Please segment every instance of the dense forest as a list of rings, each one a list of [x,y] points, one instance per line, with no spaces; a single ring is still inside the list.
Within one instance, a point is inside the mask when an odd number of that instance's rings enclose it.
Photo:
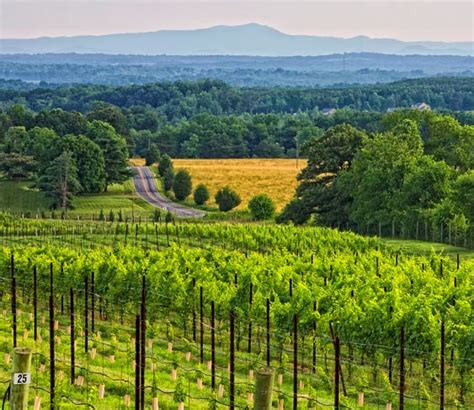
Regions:
[[[324,130],[339,124],[349,124],[368,133],[386,131],[385,118],[396,115],[397,110],[369,110],[368,107],[395,106],[407,107],[420,102],[426,102],[436,108],[474,108],[473,80],[449,78],[442,80],[420,80],[373,86],[325,89],[251,88],[238,88],[214,81],[162,83],[121,87],[101,86],[84,86],[29,89],[23,82],[13,82],[17,89],[0,89],[0,143],[11,126],[25,127],[26,131],[39,127],[53,130],[58,136],[75,135],[88,135],[89,123],[96,120],[108,123],[127,143],[129,155],[146,156],[148,151],[157,149],[174,157],[207,158],[252,157],[295,157],[311,137],[320,136]],[[462,124],[474,124],[473,114],[468,111],[452,111],[444,109]],[[420,116],[425,115],[419,110],[407,110]]]
[[[334,125],[346,123],[370,133],[384,131],[384,118],[398,107],[411,107],[421,102],[429,104],[432,108],[449,112],[463,124],[474,124],[473,115],[467,111],[474,108],[474,80],[469,78],[447,78],[406,81],[383,85],[345,87],[328,89],[298,88],[237,88],[218,81],[178,82],[116,87],[95,85],[67,87],[68,86],[31,89],[31,85],[15,81],[3,81],[15,87],[0,89],[0,144],[10,126],[23,126],[28,130],[36,127],[49,128],[59,135],[87,135],[88,121],[99,120],[110,124],[116,132],[127,140],[129,154],[145,156],[148,151],[155,148],[174,157],[209,158],[250,157],[294,157],[307,140]]]
[[[281,87],[255,88],[244,88],[232,87],[221,81],[206,80],[193,82],[178,81],[173,83],[158,83],[143,85],[120,86],[88,85],[53,88],[41,88],[30,90],[23,90],[0,89],[0,107],[20,103],[35,111],[44,109],[59,108],[70,111],[88,112],[99,102],[115,105],[123,109],[142,107],[154,108],[158,114],[165,116],[167,121],[174,121],[184,118],[190,118],[199,113],[207,113],[216,115],[253,113],[293,113],[345,108],[357,110],[376,111],[385,111],[400,107],[410,107],[415,104],[426,103],[434,109],[446,109],[456,111],[474,110],[474,78],[429,78],[376,85],[337,87],[321,89],[313,88],[285,88]]]
[[[386,83],[405,79],[446,76],[473,76],[473,58],[469,56],[434,56],[408,55],[404,56],[372,53],[347,53],[320,56],[290,57],[214,56],[122,55],[90,54],[35,54],[3,55],[0,62],[0,78],[12,80],[22,80],[36,84],[43,82],[51,84],[107,84],[111,85],[142,84],[161,81],[191,80],[206,79],[221,80],[235,86],[286,86],[295,87],[329,86],[337,84],[363,84]]]

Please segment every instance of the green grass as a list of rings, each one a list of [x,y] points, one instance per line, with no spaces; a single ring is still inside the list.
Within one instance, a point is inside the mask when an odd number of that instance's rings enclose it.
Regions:
[[[115,184],[110,186],[107,192],[95,194],[89,194],[77,196],[73,201],[74,209],[68,212],[71,217],[82,216],[86,217],[99,214],[101,208],[107,216],[111,210],[116,214],[120,209],[124,215],[132,216],[132,214],[144,216],[151,216],[154,208],[141,198],[135,193],[131,179],[122,184]],[[32,183],[28,181],[0,181],[0,210],[9,211],[13,213],[23,213],[27,212],[36,213],[42,211],[49,212],[50,200],[45,194],[35,189],[31,188]]]
[[[434,252],[439,254],[440,253],[454,257],[458,254],[463,258],[474,259],[474,250],[445,244],[412,240],[392,239],[382,239],[383,242],[393,248],[401,250],[402,252],[417,255],[427,255]]]
[[[107,216],[110,211],[118,212],[120,210],[125,214],[129,215],[133,213],[137,215],[146,215],[151,216],[154,208],[136,194],[131,179],[123,184],[115,184],[109,187],[108,191],[100,194],[90,194],[78,196],[74,201],[75,210],[70,211],[70,216],[97,214],[102,209]]]
[[[32,183],[28,181],[22,181],[18,182],[12,181],[0,181],[0,209],[16,213],[31,212],[36,212],[42,209],[48,209],[50,202],[46,195],[38,190],[31,188]]]

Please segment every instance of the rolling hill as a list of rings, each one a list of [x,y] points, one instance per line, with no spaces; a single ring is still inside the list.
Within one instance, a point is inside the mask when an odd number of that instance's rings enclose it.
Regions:
[[[234,55],[271,56],[311,56],[350,52],[367,52],[405,55],[409,54],[428,55],[473,55],[473,42],[450,43],[438,42],[405,42],[393,39],[375,39],[364,36],[349,38],[341,38],[318,36],[290,35],[269,27],[253,23],[239,26],[217,26],[203,29],[189,30],[166,30],[144,33],[127,33],[95,36],[45,37],[33,39],[0,39],[0,54],[33,53],[93,53],[116,54],[161,55]]]

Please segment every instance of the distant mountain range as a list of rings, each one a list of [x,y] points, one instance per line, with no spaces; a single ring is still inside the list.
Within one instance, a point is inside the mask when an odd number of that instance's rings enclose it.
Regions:
[[[265,56],[314,56],[338,53],[355,53],[364,52],[406,55],[455,55],[470,56],[474,55],[473,42],[408,42],[392,39],[375,39],[364,36],[349,38],[342,38],[315,36],[289,35],[267,26],[254,24],[236,26],[218,26],[204,29],[190,30],[166,30],[144,33],[132,33],[92,36],[46,37],[34,39],[0,39],[0,54],[13,54],[24,53],[28,54],[47,53],[85,53],[159,55],[232,55]]]

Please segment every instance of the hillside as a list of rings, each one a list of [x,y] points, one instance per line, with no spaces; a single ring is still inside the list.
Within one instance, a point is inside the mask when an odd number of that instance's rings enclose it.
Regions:
[[[239,26],[217,26],[204,29],[190,30],[164,30],[155,32],[118,34],[95,36],[82,36],[28,39],[8,39],[0,40],[0,53],[87,53],[156,55],[160,54],[175,55],[233,55],[288,56],[317,55],[350,52],[368,52],[400,54],[447,55],[473,55],[472,43],[468,42],[451,43],[445,42],[405,42],[393,39],[374,39],[364,36],[350,38],[292,35],[283,33],[270,27],[257,24],[248,24]]]

